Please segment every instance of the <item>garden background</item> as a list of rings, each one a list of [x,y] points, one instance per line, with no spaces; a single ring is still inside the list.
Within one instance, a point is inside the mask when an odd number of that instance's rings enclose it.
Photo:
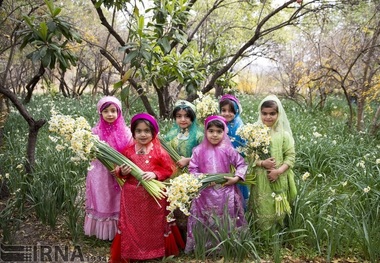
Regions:
[[[147,111],[159,118],[163,134],[171,127],[168,117],[174,102],[178,99],[196,100],[200,93],[218,98],[225,93],[233,93],[241,100],[244,110],[242,117],[246,123],[257,120],[257,103],[268,93],[277,93],[283,102],[292,126],[297,152],[295,170],[299,194],[285,229],[266,237],[253,228],[249,231],[216,236],[218,255],[200,250],[194,254],[164,261],[243,261],[254,262],[259,261],[378,262],[380,257],[379,152],[380,102],[380,2],[370,0],[189,0],[132,1],[126,0],[0,0],[0,209],[1,243],[6,244],[69,244],[71,248],[80,245],[91,262],[105,261],[110,243],[83,237],[83,192],[87,163],[77,164],[71,161],[72,154],[68,151],[58,152],[49,137],[47,123],[52,107],[64,114],[85,117],[92,125],[97,118],[95,108],[97,100],[104,95],[115,95],[122,100],[127,122],[135,112]]]

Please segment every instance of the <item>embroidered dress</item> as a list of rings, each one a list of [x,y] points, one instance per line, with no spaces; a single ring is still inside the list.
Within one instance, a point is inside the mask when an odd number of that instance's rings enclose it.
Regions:
[[[193,200],[190,211],[191,215],[188,220],[188,228],[185,252],[189,252],[195,249],[195,241],[193,233],[194,226],[199,222],[210,228],[215,228],[212,219],[215,214],[221,219],[226,208],[231,218],[236,220],[236,226],[239,227],[247,224],[244,215],[244,210],[242,206],[242,196],[235,183],[235,185],[221,187],[221,185],[211,186],[201,191],[199,197]],[[234,149],[226,133],[226,128],[223,139],[219,144],[214,146],[207,140],[206,136],[200,145],[195,148],[189,166],[189,171],[196,175],[203,173],[230,173],[230,164],[236,168],[235,175],[244,180],[247,167],[243,157]],[[205,120],[205,129],[207,126],[208,122],[216,119],[221,120],[225,118],[218,116],[211,116]]]
[[[111,247],[111,257],[110,262],[129,262],[129,260],[144,260],[179,254],[179,247],[184,248],[184,243],[175,224],[171,224],[166,221],[167,209],[166,211],[167,202],[165,198],[156,201],[144,188],[135,177],[131,175],[127,175],[124,179],[126,179],[122,190],[120,206],[119,230]],[[159,131],[158,122],[150,115],[145,113],[141,113],[134,116],[131,121],[133,126],[133,122],[142,119],[147,120],[154,126],[153,139],[149,148],[146,152],[136,148],[134,144],[126,148],[122,153],[142,170],[147,171],[154,172],[158,180],[163,181],[171,176],[175,170],[175,165],[168,154],[162,147],[157,137]]]
[[[275,210],[275,198],[271,195],[274,194],[285,193],[287,200],[290,205],[294,200],[297,192],[294,180],[294,174],[291,168],[294,166],[295,158],[295,149],[291,129],[284,110],[281,103],[276,96],[270,95],[263,100],[259,106],[259,113],[261,110],[261,106],[264,101],[269,100],[275,101],[278,107],[278,118],[271,130],[271,144],[270,149],[271,157],[274,157],[276,162],[276,168],[280,167],[282,164],[286,164],[290,167],[285,173],[281,174],[274,184],[268,180],[266,169],[261,167],[255,167],[254,171],[256,175],[256,185],[251,186],[251,191],[248,208],[254,215],[260,229],[267,230],[279,223],[281,226],[285,217],[285,213],[278,216]],[[261,122],[261,118],[259,117],[259,122]]]
[[[121,232],[121,258],[142,260],[156,258],[165,256],[165,244],[164,235],[167,230],[166,213],[166,199],[159,200],[161,208],[157,203],[141,185],[138,185],[138,181],[132,176],[128,176],[122,190],[121,206],[120,221],[119,228]],[[144,171],[154,171],[160,181],[167,179],[172,174],[173,170],[169,163],[163,158],[158,158],[163,155],[166,156],[164,152],[159,153],[157,147],[153,147],[153,150],[147,154],[136,154],[134,145],[127,148],[124,154],[127,157]]]
[[[189,127],[185,129],[181,129],[177,123],[175,122],[169,132],[165,135],[165,140],[169,142],[170,146],[181,156],[188,158],[191,157],[193,148],[200,144],[203,139],[204,134],[197,122],[196,115],[196,110],[195,106],[191,103],[183,100],[178,100],[174,106],[173,114],[181,109],[190,110],[193,112],[194,119]],[[176,220],[176,223],[182,235],[183,239],[186,239],[187,227],[187,223],[188,217],[184,214],[178,209],[174,211],[174,216]],[[177,175],[181,172],[181,169],[178,169]],[[172,117],[175,119],[175,116]]]
[[[94,160],[91,164],[92,168],[88,173],[86,179],[86,212],[84,228],[85,235],[91,236],[95,236],[100,239],[105,240],[112,240],[117,232],[117,226],[120,209],[120,195],[121,191],[119,186],[114,177],[100,161]],[[130,129],[126,125],[122,115],[121,104],[117,98],[110,96],[102,98],[97,105],[98,114],[100,115],[100,120],[92,130],[93,134],[98,135],[100,139],[106,142],[112,147],[120,152],[127,145],[131,144],[133,140]],[[117,119],[112,123],[108,123],[102,118],[101,109],[106,104],[111,104],[115,105],[118,111]]]

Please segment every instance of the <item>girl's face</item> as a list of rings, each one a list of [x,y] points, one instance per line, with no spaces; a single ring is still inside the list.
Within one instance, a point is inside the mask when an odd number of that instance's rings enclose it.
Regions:
[[[214,126],[210,126],[207,130],[206,133],[206,137],[209,142],[213,145],[217,145],[218,144],[222,141],[224,133],[224,130],[218,127]]]
[[[153,134],[150,128],[146,123],[142,122],[141,122],[137,124],[134,134],[134,137],[137,143],[138,143],[141,145],[147,145],[151,142],[153,138]]]
[[[269,127],[272,127],[275,123],[278,117],[278,114],[277,109],[273,108],[262,108],[261,111],[261,119],[264,124]]]
[[[189,127],[192,123],[190,118],[185,110],[181,109],[176,113],[175,118],[177,124],[181,129],[185,129]]]
[[[104,120],[108,123],[112,123],[117,119],[118,115],[117,107],[115,105],[111,104],[111,105],[104,109],[103,110],[101,113]]]
[[[226,120],[228,122],[232,121],[235,117],[235,114],[231,108],[229,104],[222,106],[220,111],[222,118],[223,116]]]

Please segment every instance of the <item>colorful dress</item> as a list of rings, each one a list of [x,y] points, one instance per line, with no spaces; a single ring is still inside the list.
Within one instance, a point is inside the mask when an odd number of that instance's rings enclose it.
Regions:
[[[221,96],[220,102],[224,100],[229,100],[233,103],[235,112],[235,116],[233,120],[227,122],[228,131],[227,135],[228,135],[235,149],[239,147],[243,147],[246,143],[240,136],[236,134],[238,129],[239,128],[244,125],[244,123],[240,116],[242,112],[242,108],[240,102],[236,97],[229,94],[228,94]],[[243,198],[243,201],[242,199],[244,209],[246,210],[249,196],[249,188],[245,185],[238,184],[238,187],[242,194]]]
[[[267,230],[276,225],[282,225],[286,214],[277,215],[275,208],[275,199],[272,194],[285,193],[287,201],[290,205],[294,200],[297,194],[297,192],[294,180],[294,174],[292,170],[295,160],[295,152],[294,141],[292,136],[290,127],[281,103],[274,95],[269,96],[260,103],[259,109],[261,108],[261,104],[266,100],[272,100],[276,102],[278,106],[278,119],[271,130],[271,136],[270,155],[275,158],[277,168],[286,163],[290,168],[284,173],[274,182],[270,182],[268,178],[266,169],[261,167],[255,167],[254,172],[256,175],[256,184],[252,185],[248,207],[250,211],[254,214],[256,222],[260,229]]]
[[[188,223],[188,227],[185,252],[189,252],[195,249],[195,242],[193,230],[198,221],[199,222],[210,228],[216,228],[213,219],[215,215],[222,219],[225,209],[227,209],[230,217],[236,220],[236,226],[239,227],[247,224],[244,215],[244,210],[242,206],[242,196],[236,185],[226,186],[222,187],[221,185],[211,186],[201,191],[200,195],[192,201]],[[226,133],[225,134],[223,140],[216,146],[211,145],[205,137],[202,143],[193,150],[193,154],[189,166],[189,171],[196,175],[200,173],[230,173],[230,164],[236,168],[235,175],[244,180],[247,167],[243,157],[234,149]],[[205,128],[207,124],[213,117],[224,119],[223,117],[217,116],[213,116],[206,119]]]
[[[195,118],[192,122],[190,126],[185,130],[181,129],[176,122],[167,134],[166,133],[165,139],[170,145],[179,155],[187,158],[191,157],[193,148],[200,144],[202,140],[204,135]],[[174,212],[174,216],[178,227],[182,235],[182,239],[186,239],[187,227],[187,223],[188,217],[177,208]],[[196,109],[194,105],[187,101],[179,100],[174,106],[173,112],[179,109],[187,108],[192,110],[194,113],[194,117]],[[181,173],[183,169],[178,169],[177,174]]]
[[[100,161],[94,160],[91,164],[92,169],[88,173],[86,179],[86,212],[84,228],[85,235],[91,236],[95,236],[100,239],[105,240],[112,240],[117,232],[117,227],[120,209],[120,196],[121,190],[115,178]],[[133,140],[130,129],[126,125],[122,115],[120,102],[117,98],[110,96],[102,98],[98,103],[97,108],[100,115],[100,119],[96,126],[92,129],[93,134],[98,135],[100,139],[106,142],[112,147],[120,152],[126,145],[130,145]],[[111,125],[102,118],[100,108],[106,103],[112,103],[118,108],[118,117]]]
[[[119,229],[121,233],[121,258],[141,260],[157,258],[166,256],[167,246],[173,246],[173,243],[168,244],[167,240],[167,236],[171,234],[170,226],[165,219],[168,212],[166,209],[167,203],[166,199],[158,200],[158,204],[154,199],[139,183],[137,179],[131,175],[128,175],[122,190],[120,209]],[[162,148],[155,144],[152,150],[147,154],[136,154],[134,145],[127,148],[123,154],[127,157],[144,171],[152,171],[157,175],[157,179],[162,181],[170,177],[174,171],[172,163],[167,161],[171,157]]]

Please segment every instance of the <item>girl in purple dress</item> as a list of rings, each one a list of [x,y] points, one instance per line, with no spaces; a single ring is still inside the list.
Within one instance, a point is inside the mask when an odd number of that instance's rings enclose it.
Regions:
[[[92,169],[88,172],[86,180],[86,212],[84,228],[85,235],[91,236],[95,236],[100,239],[105,240],[113,240],[117,230],[117,225],[119,217],[120,207],[120,196],[121,190],[115,178],[99,160],[94,160],[91,165]],[[93,134],[98,135],[100,140],[104,141],[119,152],[124,149],[126,145],[130,145],[133,141],[132,135],[130,130],[127,126],[122,115],[121,103],[116,97],[110,96],[106,96],[99,100],[97,105],[97,109],[99,116],[99,121],[92,130]]]
[[[230,173],[230,165],[234,166],[236,170],[234,177],[224,177],[228,181],[223,185],[212,185],[201,191],[200,195],[192,201],[192,205],[190,211],[191,215],[188,220],[187,242],[185,252],[191,252],[195,247],[195,241],[193,233],[194,226],[199,222],[206,227],[213,229],[216,227],[212,219],[216,216],[222,218],[226,207],[231,219],[235,219],[237,228],[246,224],[242,202],[242,196],[236,184],[239,180],[245,180],[245,174],[247,170],[247,165],[242,157],[233,146],[227,134],[228,129],[226,125],[226,120],[220,116],[210,116],[205,121],[205,136],[201,144],[194,148],[192,157],[189,166],[189,172],[195,175],[203,174]]]

